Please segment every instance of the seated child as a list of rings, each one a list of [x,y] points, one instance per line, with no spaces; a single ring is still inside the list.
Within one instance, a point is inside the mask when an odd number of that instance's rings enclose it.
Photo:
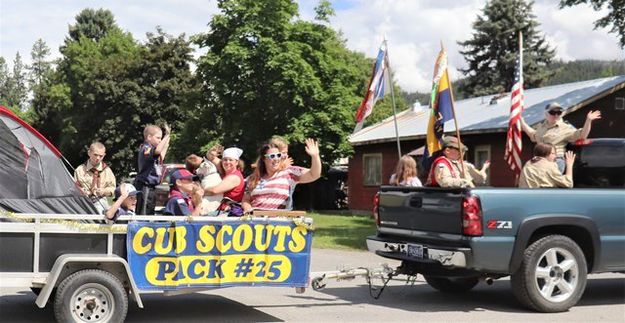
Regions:
[[[202,210],[200,206],[202,202],[203,190],[198,183],[194,182],[196,175],[193,174],[186,169],[180,169],[171,174],[170,179],[171,188],[170,189],[169,200],[166,205],[164,213],[166,215],[191,215],[195,216],[200,215]]]
[[[105,218],[109,221],[115,222],[119,216],[124,215],[135,215],[136,208],[137,204],[137,195],[142,193],[139,191],[137,191],[135,187],[131,184],[126,183],[122,183],[115,189],[114,194],[114,199],[115,203],[108,209],[104,212]]]

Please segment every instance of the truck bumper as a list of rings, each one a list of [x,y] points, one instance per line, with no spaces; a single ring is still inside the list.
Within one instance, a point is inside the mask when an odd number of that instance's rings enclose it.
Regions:
[[[467,259],[471,258],[471,248],[446,248],[434,247],[426,245],[408,243],[400,241],[395,241],[387,239],[382,239],[376,236],[371,236],[367,238],[367,247],[369,251],[377,254],[383,257],[394,259],[426,263],[434,263],[439,264],[445,267],[456,268],[467,268]],[[408,252],[409,247],[417,246],[417,248],[422,248],[422,256],[420,257]]]

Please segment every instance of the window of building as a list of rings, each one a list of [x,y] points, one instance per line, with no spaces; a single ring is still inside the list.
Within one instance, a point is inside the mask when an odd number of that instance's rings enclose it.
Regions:
[[[615,110],[625,110],[625,98],[623,97],[616,97],[615,100]]]
[[[363,185],[368,186],[377,186],[382,185],[382,154],[363,154]]]
[[[474,154],[474,165],[477,169],[481,169],[486,161],[490,160],[491,158],[491,152],[490,145],[480,145],[475,147]],[[490,169],[486,171],[487,175],[486,183],[484,184],[488,185],[490,182]]]

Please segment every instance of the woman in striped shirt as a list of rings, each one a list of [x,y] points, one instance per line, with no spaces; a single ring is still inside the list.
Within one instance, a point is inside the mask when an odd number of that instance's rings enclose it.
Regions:
[[[278,147],[273,144],[264,144],[259,151],[259,160],[256,168],[253,174],[248,177],[246,191],[243,201],[243,207],[246,212],[256,209],[287,209],[288,202],[291,190],[298,183],[309,183],[319,179],[321,172],[321,163],[319,153],[318,143],[311,139],[306,139],[306,152],[311,158],[311,169],[294,166],[289,166],[281,170],[282,156]]]

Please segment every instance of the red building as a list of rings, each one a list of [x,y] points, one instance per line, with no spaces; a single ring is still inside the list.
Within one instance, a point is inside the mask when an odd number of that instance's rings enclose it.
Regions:
[[[612,137],[625,137],[625,76],[620,76],[526,90],[525,95],[523,116],[528,124],[535,126],[544,120],[544,107],[551,102],[559,102],[565,109],[564,119],[576,127],[582,127],[589,110],[600,110],[603,118],[593,123],[589,138]],[[510,105],[510,94],[502,96],[486,96],[467,99],[455,102],[455,109],[462,142],[469,148],[467,159],[479,168],[487,160],[491,160],[487,186],[504,187],[514,186],[514,175],[504,160],[504,152]],[[350,137],[350,143],[354,146],[355,154],[350,160],[348,181],[349,191],[349,208],[354,211],[371,211],[373,197],[380,185],[387,184],[398,160],[397,147],[393,117],[383,121],[361,130]],[[424,146],[430,109],[408,109],[397,115],[397,120],[402,154],[410,153],[418,158],[419,148]],[[522,159],[524,163],[531,157],[533,144],[524,134]],[[455,136],[454,120],[445,123],[445,132]],[[419,168],[419,175],[422,179],[427,176],[426,171]]]

